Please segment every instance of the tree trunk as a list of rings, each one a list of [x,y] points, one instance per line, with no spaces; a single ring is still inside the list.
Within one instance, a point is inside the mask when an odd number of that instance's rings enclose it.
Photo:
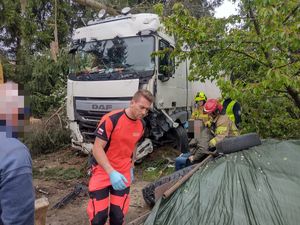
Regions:
[[[50,45],[52,59],[56,62],[57,62],[57,55],[59,50],[58,45],[58,38],[57,21],[57,0],[54,0],[55,5],[54,6],[54,15],[55,19],[54,30],[54,42],[51,42]]]
[[[27,4],[27,0],[20,0],[21,10],[21,15],[24,15],[25,13],[26,6]]]
[[[300,109],[300,99],[299,92],[295,89],[290,86],[287,86],[286,88],[288,93],[292,98],[294,100],[294,104]]]
[[[95,0],[75,0],[73,1],[81,5],[89,7],[95,10],[99,10],[104,9],[111,15],[116,15],[118,14],[116,10],[110,7],[108,7],[105,5]]]

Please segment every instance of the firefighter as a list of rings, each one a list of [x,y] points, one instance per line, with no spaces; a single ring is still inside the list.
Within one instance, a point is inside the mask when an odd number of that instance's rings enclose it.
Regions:
[[[195,103],[194,109],[192,114],[191,118],[195,120],[198,119],[202,119],[207,120],[207,115],[203,113],[203,109],[204,105],[206,102],[207,98],[204,92],[198,92],[195,97],[194,99]]]
[[[223,110],[223,106],[219,103],[217,99],[209,99],[204,106],[204,112],[208,114],[212,119],[212,123],[210,129],[211,133],[214,137],[209,140],[209,148],[214,148],[218,142],[222,141],[225,137],[229,137],[238,136],[239,132],[235,124],[230,119],[222,110]]]
[[[229,97],[227,98],[226,98],[222,101],[223,109],[223,113],[226,113],[231,121],[233,121],[238,128],[239,128],[241,121],[241,107],[239,103],[237,101],[233,100]]]
[[[239,131],[235,125],[223,111],[222,112],[223,107],[221,103],[219,103],[217,99],[208,99],[204,106],[204,111],[211,119],[211,123],[203,123],[201,129],[199,141],[197,147],[193,149],[190,153],[183,155],[175,159],[175,169],[177,170],[181,169],[202,159],[202,158],[206,153],[207,151],[211,151],[216,148],[217,143],[221,142],[225,137],[230,137],[239,136]]]

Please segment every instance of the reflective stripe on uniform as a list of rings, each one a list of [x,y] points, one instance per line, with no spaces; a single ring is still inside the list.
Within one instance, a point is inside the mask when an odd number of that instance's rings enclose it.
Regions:
[[[209,147],[213,147],[216,146],[217,142],[216,138],[214,138],[210,140],[209,143]]]
[[[234,136],[239,136],[239,131],[233,122],[231,126],[232,134]]]
[[[234,106],[236,102],[237,101],[232,100],[228,105],[226,109],[226,114],[228,115],[229,119],[235,123],[235,118],[233,110]]]
[[[227,131],[227,127],[225,126],[221,126],[217,127],[215,131],[215,135],[223,134]]]
[[[129,196],[130,188],[128,187],[123,190],[114,190],[111,185],[102,189],[94,191],[89,192],[90,198],[88,204],[87,211],[89,218],[91,224],[104,225],[109,216],[110,225],[120,225],[124,224],[124,218],[129,208],[129,204],[130,200]]]

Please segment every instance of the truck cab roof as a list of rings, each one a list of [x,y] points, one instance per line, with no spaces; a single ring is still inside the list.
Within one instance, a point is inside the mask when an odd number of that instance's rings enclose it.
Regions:
[[[116,37],[128,37],[140,35],[145,35],[150,34],[153,32],[158,32],[161,26],[158,15],[149,13],[142,13],[138,14],[120,15],[113,17],[109,17],[102,19],[98,19],[91,21],[89,21],[87,26],[76,29],[73,36],[73,40],[78,40],[85,39],[85,41],[97,40],[101,40],[112,39]]]

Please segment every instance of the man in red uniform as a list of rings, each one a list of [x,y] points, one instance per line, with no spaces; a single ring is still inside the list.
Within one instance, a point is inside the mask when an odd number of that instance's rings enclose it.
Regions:
[[[104,225],[109,215],[110,225],[120,225],[124,223],[124,217],[128,210],[129,206],[129,195],[130,185],[133,179],[133,168],[136,145],[143,135],[144,129],[142,118],[146,116],[154,98],[152,94],[146,90],[139,90],[134,95],[128,108],[121,110],[115,110],[103,116],[95,132],[96,137],[92,152],[94,158],[96,163],[92,166],[92,175],[89,184],[89,191],[90,199],[88,203],[87,212],[92,225]]]

